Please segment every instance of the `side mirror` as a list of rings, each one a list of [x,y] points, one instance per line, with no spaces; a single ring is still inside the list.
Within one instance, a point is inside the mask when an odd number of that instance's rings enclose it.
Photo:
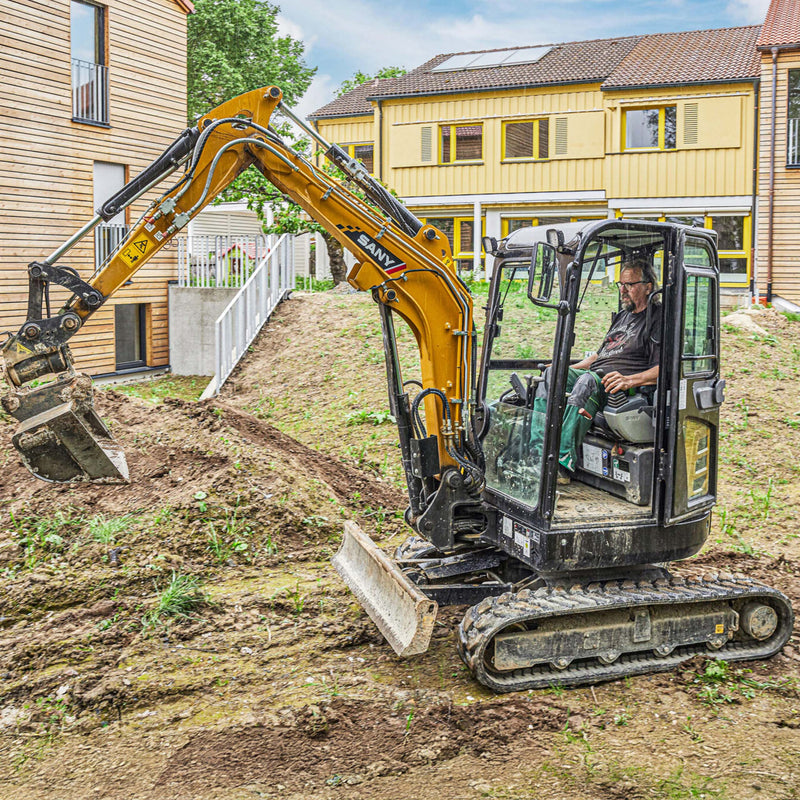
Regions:
[[[536,242],[529,269],[527,294],[529,299],[535,303],[542,303],[548,301],[552,292],[557,262],[555,247],[549,243]],[[534,287],[538,279],[538,289]]]
[[[482,239],[482,245],[484,252],[488,255],[494,256],[497,251],[497,247],[498,243],[496,238],[488,236],[484,236]]]

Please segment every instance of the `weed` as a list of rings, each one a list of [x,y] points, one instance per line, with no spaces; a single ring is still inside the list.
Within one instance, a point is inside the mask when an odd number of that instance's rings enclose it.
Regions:
[[[198,501],[198,509],[200,513],[204,513],[208,510],[208,505],[205,501],[208,496],[205,491],[199,490],[193,496],[196,501]]]
[[[703,736],[696,730],[692,724],[692,716],[688,714],[686,722],[683,724],[682,728],[685,732],[689,734],[693,742],[698,743],[702,743],[704,740]]]
[[[83,523],[83,518],[78,515],[72,516],[68,511],[57,511],[52,517],[38,516],[22,517],[18,518],[10,511],[10,519],[20,545],[24,551],[24,568],[32,569],[37,563],[51,554],[60,552],[64,546],[64,534],[70,531],[77,531]]]
[[[115,517],[107,518],[104,514],[93,516],[88,524],[90,533],[95,541],[108,545],[114,544],[118,533],[129,528],[137,519],[131,515],[124,515],[120,517]]]
[[[347,415],[346,420],[348,425],[370,424],[378,426],[384,423],[393,421],[393,417],[389,412],[361,410]]]
[[[754,488],[750,488],[750,496],[752,500],[753,506],[761,515],[765,519],[769,519],[770,507],[772,501],[773,483],[772,478],[769,478],[766,490],[763,494],[758,493]]]
[[[164,618],[171,617],[184,618],[190,616],[191,612],[203,605],[208,599],[206,593],[202,590],[199,578],[192,576],[179,574],[173,572],[170,580],[166,587],[160,592],[154,608],[142,616],[142,625],[143,629],[154,627],[161,623]]]
[[[740,702],[740,698],[753,699],[757,693],[772,690],[780,691],[793,688],[796,682],[791,679],[760,681],[752,677],[752,670],[748,668],[731,669],[728,663],[723,660],[711,660],[706,662],[703,671],[696,674],[692,682],[698,687],[698,698],[712,708],[726,704]]]
[[[630,714],[624,710],[616,714],[615,713],[613,720],[615,725],[620,726],[627,726],[630,719]]]
[[[297,580],[294,590],[287,593],[293,605],[295,617],[299,617],[301,615],[304,608],[306,596],[300,593],[299,582]]]

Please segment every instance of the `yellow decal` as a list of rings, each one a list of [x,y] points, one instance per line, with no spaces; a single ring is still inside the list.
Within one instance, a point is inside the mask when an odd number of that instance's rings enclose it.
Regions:
[[[718,634],[722,634],[726,631],[725,630],[724,624],[717,624],[715,629],[715,633]]]
[[[34,350],[23,345],[19,340],[15,340],[14,343],[17,353],[22,354],[26,354],[34,352]]]
[[[131,243],[122,250],[121,257],[127,262],[129,266],[135,266],[149,251],[153,247],[153,243],[148,238],[144,237]]]

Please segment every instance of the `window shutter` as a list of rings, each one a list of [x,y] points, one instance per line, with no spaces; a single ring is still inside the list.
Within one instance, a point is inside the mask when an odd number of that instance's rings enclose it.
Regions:
[[[684,104],[684,122],[683,141],[684,145],[698,145],[698,103],[694,102]]]
[[[422,162],[430,162],[433,160],[432,155],[432,126],[423,126],[421,129],[421,154],[420,158]]]
[[[555,148],[554,153],[556,156],[561,155],[566,155],[568,151],[568,119],[565,117],[555,118]]]

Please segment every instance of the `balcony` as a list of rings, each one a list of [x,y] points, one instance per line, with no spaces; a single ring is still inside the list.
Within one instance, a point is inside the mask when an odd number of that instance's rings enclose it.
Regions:
[[[72,58],[72,116],[74,121],[102,125],[109,125],[108,70],[107,66]]]
[[[95,240],[95,272],[99,271],[112,254],[116,251],[121,243],[127,235],[129,228],[123,224],[109,224],[105,223],[97,227],[94,232]]]
[[[788,119],[787,140],[787,166],[800,167],[800,118]]]

